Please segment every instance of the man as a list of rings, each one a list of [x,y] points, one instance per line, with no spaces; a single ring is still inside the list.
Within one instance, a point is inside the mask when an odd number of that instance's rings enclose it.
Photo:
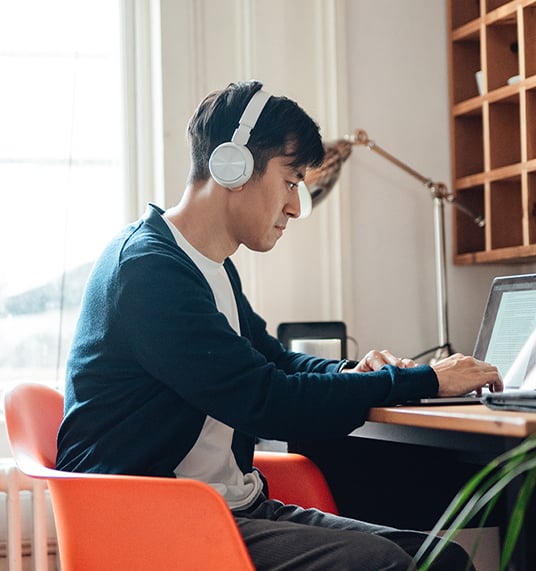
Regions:
[[[73,471],[148,475],[199,479],[219,490],[232,510],[257,569],[368,569],[407,569],[424,536],[285,505],[265,498],[262,477],[251,467],[255,437],[284,440],[344,436],[364,422],[371,406],[393,404],[417,397],[461,394],[488,385],[499,391],[502,385],[495,367],[457,354],[430,367],[397,358],[388,352],[371,351],[358,363],[329,361],[287,351],[265,330],[265,322],[255,314],[242,292],[238,274],[229,258],[241,244],[255,251],[269,251],[283,234],[289,220],[300,215],[299,185],[308,166],[318,166],[323,160],[323,147],[317,126],[294,101],[266,94],[257,81],[234,84],[205,98],[194,114],[188,127],[192,165],[185,191],[179,203],[165,212],[150,204],[145,216],[124,230],[103,252],[88,282],[68,363],[64,420],[58,436],[57,468]],[[466,554],[453,543],[443,556],[443,569],[463,568]]]

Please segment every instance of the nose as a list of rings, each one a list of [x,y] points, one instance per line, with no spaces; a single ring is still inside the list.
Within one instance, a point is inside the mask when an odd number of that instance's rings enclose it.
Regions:
[[[284,211],[287,216],[291,218],[299,218],[301,211],[301,207],[299,194],[297,188],[288,193],[288,199],[285,205]]]

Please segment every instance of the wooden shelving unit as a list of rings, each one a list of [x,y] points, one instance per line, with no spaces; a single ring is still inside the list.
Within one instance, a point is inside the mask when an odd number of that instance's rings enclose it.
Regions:
[[[463,212],[454,209],[454,262],[463,264],[536,259],[536,0],[448,0],[449,14],[449,43],[452,172],[453,192],[458,200],[477,215],[484,215],[486,223],[482,228]],[[476,75],[481,70],[481,93],[478,87]]]

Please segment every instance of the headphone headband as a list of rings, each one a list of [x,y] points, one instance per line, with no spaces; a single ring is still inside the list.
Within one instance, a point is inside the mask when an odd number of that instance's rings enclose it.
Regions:
[[[239,125],[235,131],[231,140],[234,144],[245,146],[249,140],[251,130],[253,129],[271,95],[261,89],[253,95],[245,109],[239,121]]]

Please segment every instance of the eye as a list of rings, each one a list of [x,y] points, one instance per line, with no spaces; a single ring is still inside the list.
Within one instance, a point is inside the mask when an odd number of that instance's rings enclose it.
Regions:
[[[287,181],[287,184],[290,192],[298,188],[298,183],[290,181]]]

